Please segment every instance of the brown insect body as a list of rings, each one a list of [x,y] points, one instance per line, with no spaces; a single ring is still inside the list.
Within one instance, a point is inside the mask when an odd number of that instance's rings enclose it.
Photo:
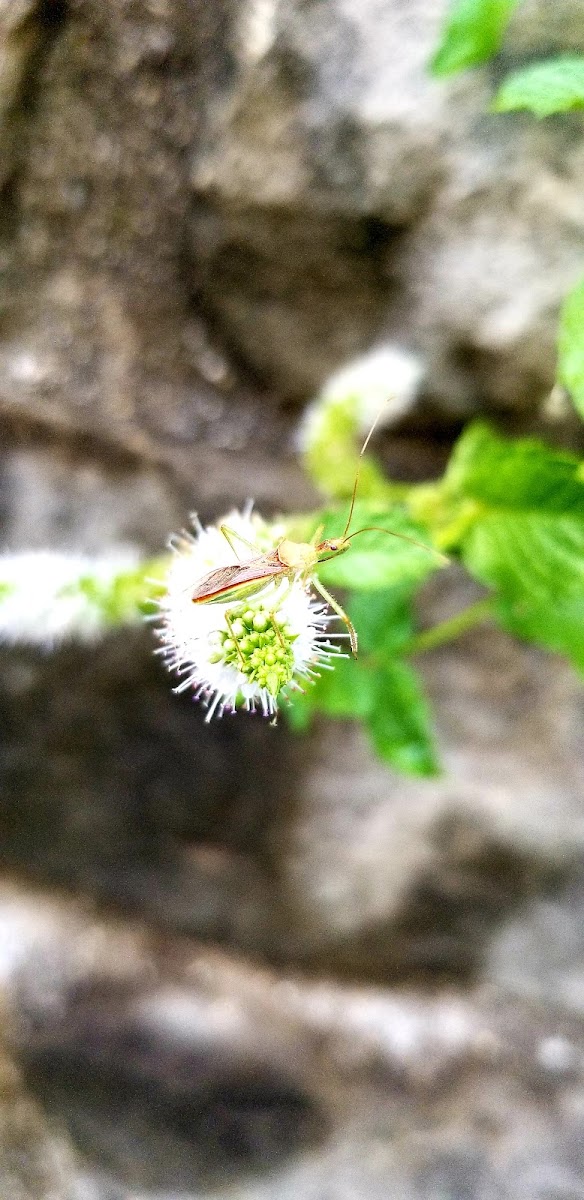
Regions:
[[[202,578],[195,586],[191,596],[192,603],[228,602],[231,592],[237,589],[237,598],[241,599],[256,592],[261,581],[281,577],[309,577],[319,561],[330,553],[335,555],[349,548],[349,542],[339,539],[316,543],[299,543],[284,539],[276,548],[243,563],[238,563],[215,569]]]
[[[279,559],[277,549],[251,559],[244,563],[237,563],[213,570],[196,584],[191,597],[193,603],[227,602],[231,590],[237,587],[240,598],[258,591],[258,585],[263,579],[267,581],[274,576],[281,576],[288,573],[288,569]]]
[[[345,536],[320,542],[316,540],[320,531],[316,531],[314,542],[301,543],[283,539],[275,549],[254,557],[243,563],[238,563],[215,569],[202,578],[195,586],[190,596],[194,604],[207,604],[237,602],[256,594],[271,580],[288,578],[289,580],[300,579],[306,582],[310,579],[321,596],[337,613],[345,623],[348,629],[353,653],[357,654],[357,635],[348,617],[334,599],[314,576],[314,568],[318,563],[349,549],[350,539]]]

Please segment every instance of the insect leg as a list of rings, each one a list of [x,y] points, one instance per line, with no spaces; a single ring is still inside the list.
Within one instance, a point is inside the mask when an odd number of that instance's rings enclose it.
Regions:
[[[227,612],[225,614],[225,621],[234,644],[240,663],[241,669],[245,675],[245,661],[243,655],[239,646],[237,638],[234,632],[231,619]]]
[[[281,648],[285,650],[286,646],[276,618],[276,612],[277,614],[282,598],[281,593],[278,597],[278,603],[275,608],[270,611],[268,615],[277,638],[280,643]],[[286,581],[288,590],[291,588],[291,581],[288,577]]]
[[[335,600],[316,576],[313,576],[311,580],[312,584],[326,602],[345,624],[348,630],[350,639],[351,649],[353,656],[357,658],[358,645],[357,633],[350,619],[339,603]]]
[[[239,561],[239,555],[234,544],[234,540],[237,540],[256,553],[261,555],[261,548],[251,542],[238,532],[225,525],[220,525],[220,531],[227,541],[235,556]]]

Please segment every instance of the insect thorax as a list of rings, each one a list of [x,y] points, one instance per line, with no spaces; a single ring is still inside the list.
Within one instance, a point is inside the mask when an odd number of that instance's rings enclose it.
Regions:
[[[311,543],[301,543],[284,539],[279,545],[277,551],[280,562],[285,566],[294,571],[311,571],[317,563],[318,558],[315,546]]]

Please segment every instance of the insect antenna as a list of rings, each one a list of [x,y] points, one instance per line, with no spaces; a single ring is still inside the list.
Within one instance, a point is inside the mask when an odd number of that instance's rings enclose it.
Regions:
[[[402,533],[377,526],[368,526],[360,529],[347,536],[345,540],[349,541],[356,536],[365,532],[372,531],[382,532],[391,536],[399,538],[406,541],[435,555],[445,563],[449,563],[450,561],[447,556],[427,544]]]
[[[359,453],[358,460],[358,464],[352,494],[349,512],[345,528],[342,537],[346,539],[352,518],[355,504],[360,473],[361,467],[361,462],[371,438],[380,419],[382,412],[389,400],[386,400],[377,413]]]

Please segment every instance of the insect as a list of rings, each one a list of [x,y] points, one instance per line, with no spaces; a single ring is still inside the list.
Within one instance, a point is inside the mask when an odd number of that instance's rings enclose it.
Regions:
[[[358,649],[357,633],[348,615],[322,583],[316,573],[316,566],[350,550],[352,539],[363,533],[376,530],[412,543],[432,553],[437,553],[433,548],[403,534],[376,526],[367,526],[349,534],[357,492],[359,473],[359,466],[356,473],[348,516],[343,532],[337,537],[321,540],[323,526],[318,527],[310,542],[296,542],[284,537],[273,550],[262,552],[240,534],[222,524],[221,530],[237,557],[237,552],[232,541],[236,539],[258,554],[248,560],[212,570],[195,585],[190,598],[194,604],[204,604],[237,602],[260,592],[269,582],[282,579],[310,584],[344,623],[348,631],[352,653],[356,658]],[[360,451],[359,460],[363,456],[379,418],[378,414]]]

